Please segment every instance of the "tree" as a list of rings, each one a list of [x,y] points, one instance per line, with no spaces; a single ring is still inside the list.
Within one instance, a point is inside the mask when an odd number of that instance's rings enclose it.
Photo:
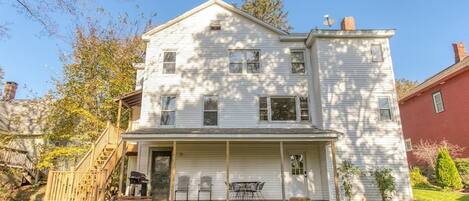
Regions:
[[[422,140],[414,147],[412,152],[418,161],[423,162],[424,164],[429,166],[432,172],[435,168],[436,164],[436,160],[441,148],[446,148],[449,152],[452,157],[456,157],[461,155],[464,149],[464,148],[457,145],[451,144],[444,140],[438,143],[427,141]]]
[[[77,27],[72,56],[69,61],[65,59],[63,80],[56,82],[55,100],[51,105],[46,124],[46,140],[53,143],[45,147],[46,152],[42,156],[40,167],[45,168],[53,167],[59,161],[65,157],[72,160],[80,155],[95,140],[105,127],[108,120],[115,122],[117,114],[117,105],[113,99],[132,91],[135,83],[135,70],[132,64],[142,62],[141,57],[144,51],[144,43],[138,35],[121,36],[114,30],[120,30],[119,26],[111,26],[105,29],[100,29],[93,25],[86,29]]]
[[[241,10],[265,22],[283,30],[287,31],[292,30],[288,23],[288,13],[283,10],[283,0],[245,0],[242,6],[241,5]]]
[[[399,99],[400,98],[401,98],[409,92],[418,85],[418,82],[416,81],[409,80],[402,78],[401,79],[397,79],[395,82],[396,86],[396,91]]]
[[[455,164],[450,155],[447,148],[442,148],[441,147],[440,152],[438,155],[436,169],[436,177],[437,183],[440,187],[444,188],[455,189],[459,189],[463,187],[462,181]]]

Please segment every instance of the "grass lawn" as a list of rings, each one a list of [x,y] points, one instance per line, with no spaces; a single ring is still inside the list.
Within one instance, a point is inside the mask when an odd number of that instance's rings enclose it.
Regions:
[[[469,201],[469,195],[463,195],[462,193],[456,192],[450,192],[440,191],[440,189],[434,188],[422,188],[414,187],[413,189],[413,193],[415,201]]]

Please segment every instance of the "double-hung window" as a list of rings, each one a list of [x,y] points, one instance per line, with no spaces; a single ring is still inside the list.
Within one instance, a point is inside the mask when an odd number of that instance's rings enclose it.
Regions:
[[[380,97],[378,98],[379,112],[380,116],[380,120],[392,120],[392,114],[389,99],[389,97]]]
[[[444,111],[444,106],[441,92],[439,91],[432,94],[433,99],[433,103],[434,107],[436,113],[440,113]]]
[[[169,52],[164,52],[163,59],[163,68],[162,73],[165,74],[175,74],[176,68],[176,52],[172,52],[168,51]]]
[[[309,116],[308,105],[307,97],[285,96],[278,96],[274,97],[259,97],[259,120],[262,121],[274,121],[272,122],[279,121],[305,121],[309,120]]]
[[[260,71],[260,51],[258,50],[232,50],[231,49],[229,59],[230,57],[229,72],[232,73],[244,73],[242,72],[251,73],[259,73]]]
[[[204,126],[217,126],[218,124],[218,97],[216,96],[204,96],[204,101],[203,122]]]
[[[291,63],[292,67],[291,72],[295,74],[301,73],[305,73],[305,57],[304,50],[291,50]]]
[[[161,111],[161,115],[160,124],[163,125],[175,125],[176,111],[176,97],[174,96],[162,96],[160,99]]]

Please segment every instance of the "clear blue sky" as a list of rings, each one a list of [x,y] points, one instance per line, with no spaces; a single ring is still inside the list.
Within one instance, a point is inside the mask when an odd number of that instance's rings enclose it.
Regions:
[[[338,21],[345,16],[354,16],[357,22],[357,28],[397,28],[397,34],[391,41],[392,53],[396,77],[421,81],[453,63],[454,59],[451,43],[458,41],[466,42],[469,48],[469,12],[467,12],[469,1],[451,0],[380,0],[284,0],[286,9],[289,13],[289,21],[295,32],[307,32],[316,26],[322,28],[323,15],[328,14]],[[0,1],[0,21],[9,22],[10,38],[0,42],[0,64],[5,72],[5,80],[17,81],[21,86],[25,85],[40,96],[48,90],[53,87],[51,77],[60,77],[62,66],[59,57],[61,53],[71,51],[68,43],[58,39],[41,36],[41,28],[38,23],[33,22],[19,13],[13,8],[3,1]],[[155,18],[156,23],[160,24],[204,2],[204,0],[134,0],[100,0],[95,4],[116,13],[123,12],[136,13],[135,4],[139,4],[141,9],[147,13],[155,12],[159,15]],[[28,94],[24,90],[19,92],[19,98],[25,98]],[[67,25],[67,19],[58,18],[61,25]],[[240,4],[241,0],[225,0]]]

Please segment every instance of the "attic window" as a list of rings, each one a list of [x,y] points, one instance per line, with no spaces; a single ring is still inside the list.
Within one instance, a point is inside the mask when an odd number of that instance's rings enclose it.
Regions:
[[[221,25],[220,20],[213,20],[210,24],[210,30],[221,30]]]

